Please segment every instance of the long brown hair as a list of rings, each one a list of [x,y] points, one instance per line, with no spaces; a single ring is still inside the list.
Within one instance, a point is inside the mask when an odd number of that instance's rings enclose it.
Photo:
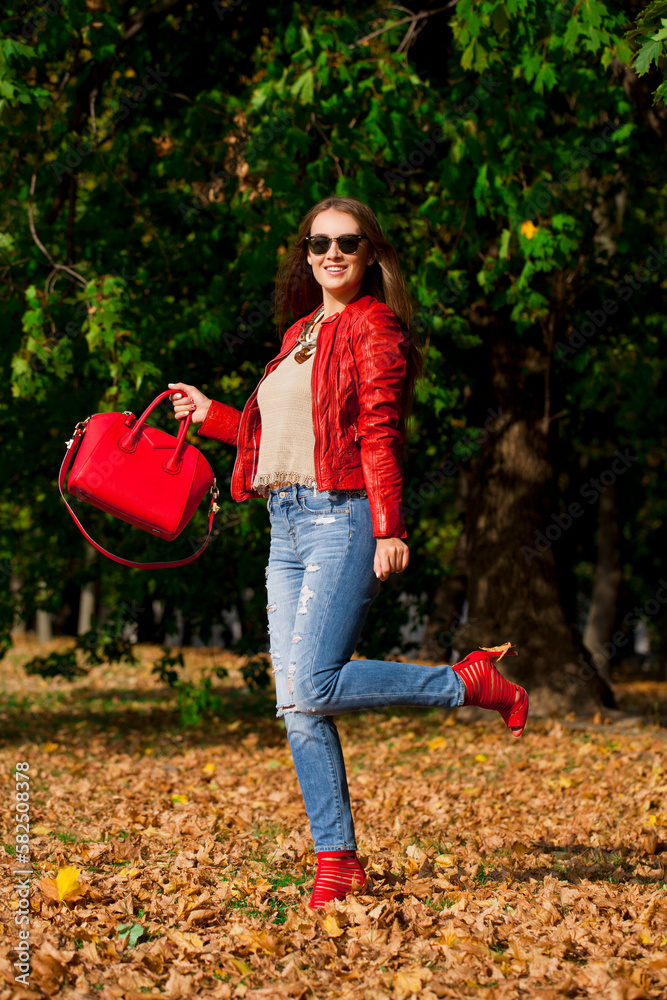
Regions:
[[[406,425],[414,400],[414,382],[421,376],[423,368],[422,347],[418,333],[411,325],[412,305],[405,284],[396,250],[386,238],[375,215],[368,206],[355,198],[330,196],[313,206],[303,218],[294,241],[281,263],[276,280],[275,317],[281,338],[285,331],[290,313],[295,321],[313,311],[322,301],[322,288],[315,278],[307,262],[307,245],[304,238],[309,235],[312,223],[319,213],[331,209],[348,214],[354,218],[363,234],[368,237],[374,252],[374,263],[366,268],[361,291],[388,305],[403,327],[410,341],[408,369],[404,390],[400,427],[404,440],[402,454],[404,459],[406,450]]]

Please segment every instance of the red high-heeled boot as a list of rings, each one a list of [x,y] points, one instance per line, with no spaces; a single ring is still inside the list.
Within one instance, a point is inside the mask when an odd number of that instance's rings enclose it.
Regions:
[[[498,672],[493,662],[494,657],[500,658],[504,655],[517,655],[507,644],[496,649],[480,650],[473,651],[462,660],[452,666],[462,679],[466,690],[465,704],[483,708],[497,710],[516,739],[523,733],[528,713],[529,702],[527,693],[524,688],[509,681]]]
[[[322,908],[326,902],[335,899],[342,899],[355,888],[361,888],[365,881],[365,872],[354,850],[341,850],[343,851],[317,852],[318,864],[315,882],[309,906],[313,908]]]

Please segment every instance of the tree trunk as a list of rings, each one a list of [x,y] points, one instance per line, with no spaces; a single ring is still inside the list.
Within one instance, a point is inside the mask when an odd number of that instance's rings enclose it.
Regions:
[[[482,335],[488,347],[488,403],[495,407],[475,450],[477,454],[463,464],[467,480],[467,549],[469,621],[458,630],[454,645],[465,651],[510,641],[518,645],[519,656],[503,659],[502,668],[509,678],[530,690],[531,709],[543,715],[552,711],[592,710],[606,702],[606,689],[567,620],[561,603],[556,566],[559,539],[571,524],[555,503],[555,485],[549,445],[549,361],[542,342],[533,342],[512,330],[499,330],[494,320],[487,320]]]
[[[92,628],[92,618],[95,613],[96,599],[96,581],[90,581],[82,585],[80,592],[77,627],[77,635],[81,635],[87,633]],[[85,560],[87,567],[92,564],[96,556],[96,551],[92,545],[86,543],[85,552]]]
[[[85,584],[81,587],[78,613],[77,634],[79,636],[86,633],[91,629],[92,623],[92,619],[95,609],[95,587],[94,583],[90,582]]]
[[[52,618],[52,614],[44,610],[40,609],[36,611],[36,629],[37,639],[39,643],[45,643],[49,642],[53,639]]]
[[[39,643],[43,643],[50,642],[53,638],[53,614],[43,609],[37,609],[35,617],[35,624],[37,639]],[[38,585],[38,591],[43,593],[46,589],[46,585],[42,580]]]
[[[17,600],[22,605],[22,601],[21,597],[23,582],[21,577],[13,572],[10,577],[10,591],[12,598]],[[17,637],[23,637],[25,634],[25,622],[18,611],[14,617],[12,629],[13,634]]]
[[[591,654],[597,671],[606,682],[610,684],[610,661],[613,650],[612,636],[614,631],[620,590],[623,578],[620,543],[621,535],[615,487],[611,485],[600,495],[598,509],[597,563],[591,601],[583,642]]]

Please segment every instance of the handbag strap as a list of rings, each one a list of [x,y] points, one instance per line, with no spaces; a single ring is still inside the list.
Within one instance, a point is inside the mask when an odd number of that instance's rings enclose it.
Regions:
[[[132,568],[159,569],[175,568],[186,565],[199,557],[205,550],[209,542],[212,530],[214,516],[218,512],[219,508],[216,502],[218,491],[214,481],[211,504],[209,509],[208,534],[203,544],[191,556],[178,560],[163,562],[154,562],[144,563],[129,560],[111,553],[95,541],[86,531],[80,522],[66,498],[64,492],[66,477],[81,440],[85,432],[89,417],[86,420],[77,424],[73,436],[67,443],[67,450],[61,465],[58,482],[60,493],[65,504],[77,526],[87,540],[91,544],[101,553],[119,564]]]

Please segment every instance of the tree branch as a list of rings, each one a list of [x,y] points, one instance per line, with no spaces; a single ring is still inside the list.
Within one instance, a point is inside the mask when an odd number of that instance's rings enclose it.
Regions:
[[[357,41],[350,44],[349,48],[357,47],[370,40],[394,28],[410,23],[411,27],[407,34],[414,30],[416,23],[421,20],[424,20],[436,14],[455,6],[458,0],[450,0],[450,2],[443,6],[430,11],[421,11],[418,13],[391,23],[364,36]],[[405,38],[399,47],[399,52],[405,40]]]
[[[89,111],[89,115],[92,126],[92,132],[95,137],[97,136],[97,127],[95,113],[95,102],[98,92],[97,86],[90,92]]]
[[[41,121],[41,115],[37,122],[37,148],[35,156],[35,164],[31,179],[28,202],[29,226],[32,238],[35,243],[48,260],[51,265],[53,270],[47,278],[47,287],[51,278],[56,272],[61,270],[66,272],[78,281],[85,287],[87,283],[86,280],[73,269],[65,265],[57,264],[50,253],[42,243],[37,234],[34,219],[34,210],[33,201],[36,184],[36,179],[38,167],[40,147]]]
[[[314,111],[311,114],[311,122],[322,137],[326,148],[327,147],[331,147],[331,143],[329,137],[324,132],[317,121]],[[343,171],[340,164],[340,159],[333,151],[333,149],[329,148],[328,151],[334,160],[338,173],[339,177],[343,177]]]

